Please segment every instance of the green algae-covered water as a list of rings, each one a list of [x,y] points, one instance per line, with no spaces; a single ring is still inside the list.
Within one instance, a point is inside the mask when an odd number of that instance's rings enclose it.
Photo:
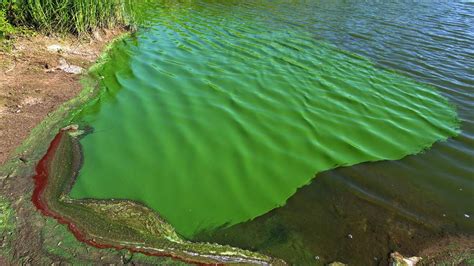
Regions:
[[[433,144],[458,135],[460,122],[454,106],[436,85],[392,67],[370,56],[370,44],[358,43],[337,27],[332,28],[316,14],[337,11],[339,7],[319,3],[272,1],[246,2],[191,1],[179,4],[160,2],[149,4],[142,10],[143,25],[138,32],[116,44],[109,53],[110,60],[97,71],[103,93],[76,114],[74,120],[82,125],[93,127],[93,132],[82,139],[84,163],[71,194],[72,198],[128,199],[140,202],[154,209],[175,227],[180,234],[188,238],[251,220],[285,204],[303,186],[309,184],[318,173],[344,166],[387,160],[398,160],[431,148]],[[367,36],[359,38],[365,41],[378,34],[377,30],[369,30]],[[306,220],[308,213],[296,213],[297,219]],[[283,255],[272,249],[275,256]]]

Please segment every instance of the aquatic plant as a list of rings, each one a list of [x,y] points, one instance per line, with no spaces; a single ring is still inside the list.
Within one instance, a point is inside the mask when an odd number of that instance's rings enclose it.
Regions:
[[[0,14],[4,13],[9,22],[14,25],[22,25],[46,32],[68,32],[78,34],[92,31],[98,28],[105,28],[117,25],[129,25],[130,19],[126,11],[131,4],[126,4],[130,0],[26,0],[0,0]]]

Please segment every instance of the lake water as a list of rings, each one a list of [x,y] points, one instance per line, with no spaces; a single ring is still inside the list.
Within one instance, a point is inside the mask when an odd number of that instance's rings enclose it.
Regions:
[[[467,3],[388,3],[296,1],[189,1],[173,3],[159,1],[136,7],[142,25],[138,32],[116,44],[110,52],[110,61],[98,70],[103,93],[75,114],[74,121],[93,128],[93,132],[82,139],[84,163],[70,196],[76,198],[118,198],[139,201],[156,210],[186,238],[228,244],[259,251],[301,264],[315,264],[335,260],[358,264],[377,263],[392,249],[414,251],[423,242],[445,232],[474,234],[474,174],[473,163],[474,5]]]

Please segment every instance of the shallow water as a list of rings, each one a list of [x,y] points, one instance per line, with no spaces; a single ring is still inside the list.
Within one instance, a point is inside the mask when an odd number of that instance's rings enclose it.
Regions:
[[[354,3],[285,2],[275,1],[217,3],[206,1],[181,4],[158,3],[144,11],[144,26],[133,36],[116,45],[110,53],[111,61],[98,71],[104,93],[76,114],[75,121],[94,128],[94,132],[83,139],[84,165],[70,196],[77,198],[124,198],[140,201],[155,209],[186,237],[232,244],[272,254],[294,262],[315,262],[315,255],[325,260],[345,259],[358,262],[363,261],[346,237],[350,233],[366,252],[377,240],[377,233],[407,226],[423,235],[442,227],[455,231],[473,232],[472,221],[463,215],[471,213],[474,193],[472,159],[472,65],[473,51],[472,4],[447,3],[434,6],[423,4],[379,4],[371,6]],[[461,122],[460,136],[438,144],[424,154],[411,156],[396,162],[367,163],[320,174],[311,184],[297,191],[319,173],[338,167],[372,161],[397,160],[431,146],[436,141],[457,135],[458,115]],[[396,245],[391,237],[378,242],[378,246]],[[374,250],[380,253],[386,246]]]

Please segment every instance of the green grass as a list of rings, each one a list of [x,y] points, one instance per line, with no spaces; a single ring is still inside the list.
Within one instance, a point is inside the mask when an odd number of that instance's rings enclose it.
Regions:
[[[55,32],[80,34],[87,33],[99,28],[106,28],[118,25],[128,25],[131,21],[130,17],[126,7],[130,6],[131,0],[0,0],[0,31],[11,30],[11,25],[29,27],[42,32],[49,33]]]
[[[12,232],[10,231],[12,231],[14,227],[13,220],[13,211],[9,203],[6,199],[1,196],[0,197],[0,235],[1,235],[6,231]]]
[[[6,17],[6,15],[5,10],[1,10],[0,8],[0,38],[5,38],[15,32],[15,28],[10,24]]]
[[[11,48],[11,43],[10,39],[12,35],[13,35],[17,32],[16,28],[11,25],[7,19],[5,10],[0,9],[0,52],[3,51],[9,51]]]

